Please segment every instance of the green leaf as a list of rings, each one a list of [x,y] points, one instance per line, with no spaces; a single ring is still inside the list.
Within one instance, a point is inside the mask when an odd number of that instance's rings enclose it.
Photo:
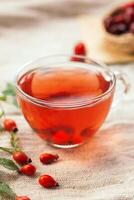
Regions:
[[[6,88],[6,89],[2,91],[2,94],[6,96],[15,96],[16,94],[14,85],[10,83],[7,83]]]
[[[16,91],[15,87],[12,83],[8,83],[7,82],[6,87],[1,93],[0,97],[0,101],[6,101],[4,102],[12,104],[17,107],[18,107],[18,105],[16,99]],[[11,102],[8,102],[9,98],[10,97]]]
[[[15,200],[16,195],[13,191],[10,187],[8,187],[10,186],[5,183],[4,182],[0,182],[0,195],[3,196],[5,195],[14,200]]]
[[[0,165],[10,170],[15,171],[15,170],[17,171],[20,169],[18,167],[12,160],[4,158],[0,158]]]
[[[16,133],[14,132],[12,132],[11,135],[11,141],[10,139],[11,146],[12,146],[14,151],[16,151],[21,150],[18,143],[19,143],[19,138],[18,138]]]
[[[0,150],[7,152],[11,154],[15,151],[14,150],[10,148],[4,147],[0,147]]]

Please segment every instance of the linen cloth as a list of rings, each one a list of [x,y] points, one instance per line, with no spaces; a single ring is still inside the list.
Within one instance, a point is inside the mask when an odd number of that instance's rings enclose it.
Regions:
[[[37,167],[37,173],[35,177],[31,178],[24,176],[20,176],[15,173],[0,167],[0,180],[6,181],[18,195],[27,195],[33,200],[120,200],[134,200],[134,92],[134,71],[133,64],[114,66],[113,70],[121,70],[128,75],[128,78],[132,86],[127,96],[109,115],[105,123],[98,133],[86,144],[75,149],[65,150],[50,147],[35,134],[28,125],[18,111],[8,105],[3,104],[8,116],[16,120],[19,128],[20,144],[28,155],[32,158],[33,162]],[[0,1],[1,5],[0,8],[1,12],[0,17],[0,48],[1,52],[0,61],[0,77],[1,89],[6,81],[13,80],[14,75],[19,66],[28,61],[44,55],[59,53],[70,53],[71,49],[75,42],[82,39],[81,37],[79,24],[77,24],[76,16],[80,11],[79,7],[75,10],[75,15],[73,15],[74,12],[69,12],[65,8],[57,6],[58,11],[56,12],[52,5],[52,1],[11,1]],[[44,189],[37,184],[38,176],[43,173],[51,175],[59,182],[60,188],[49,190]],[[44,152],[51,152],[59,154],[60,158],[58,162],[48,166],[44,166],[38,161],[39,153]],[[3,132],[0,136],[1,146],[9,146],[9,135]],[[91,7],[86,4],[82,3],[85,13]],[[7,157],[6,153],[0,151],[0,156]],[[104,8],[108,7],[111,2],[107,3],[107,5],[105,0]],[[43,3],[48,3],[50,6],[39,6]],[[100,6],[101,13],[103,10],[103,6]]]

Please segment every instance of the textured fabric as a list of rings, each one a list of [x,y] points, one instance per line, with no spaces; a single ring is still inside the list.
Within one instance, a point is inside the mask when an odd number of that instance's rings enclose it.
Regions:
[[[126,98],[110,113],[105,123],[98,133],[86,144],[75,149],[65,150],[54,148],[49,146],[34,133],[17,110],[10,106],[4,104],[7,114],[11,117],[16,120],[19,128],[20,144],[28,155],[32,158],[33,162],[37,167],[37,173],[35,177],[31,178],[25,176],[21,176],[15,173],[0,167],[0,179],[8,183],[18,195],[27,195],[33,200],[119,200],[134,200],[134,111],[134,82],[133,77],[134,71],[133,64],[127,65],[113,66],[113,70],[121,70],[127,74],[132,86],[130,91]],[[40,56],[56,53],[70,53],[73,44],[77,41],[82,39],[79,25],[75,16],[63,17],[63,11],[61,15],[54,12],[49,12],[48,9],[39,9],[31,11],[27,5],[37,5],[42,1],[12,1],[14,4],[6,0],[0,7],[2,11],[0,17],[0,48],[1,52],[0,61],[0,86],[3,87],[6,81],[13,80],[14,75],[19,66],[30,60]],[[48,190],[44,189],[37,184],[37,180],[39,175],[44,173],[51,175],[59,182],[60,187],[53,190]],[[53,152],[59,154],[60,158],[58,162],[44,167],[39,161],[39,154],[44,151],[47,152]],[[1,146],[9,146],[9,135],[2,133],[0,136]],[[0,156],[7,156],[5,152],[0,152]]]

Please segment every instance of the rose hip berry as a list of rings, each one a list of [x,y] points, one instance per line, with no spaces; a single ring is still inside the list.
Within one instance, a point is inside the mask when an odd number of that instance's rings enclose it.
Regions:
[[[52,143],[56,144],[65,145],[69,143],[70,139],[70,133],[69,135],[66,131],[62,130],[60,130],[58,131],[52,135],[52,139],[51,137]]]
[[[134,9],[130,7],[130,8],[127,9],[124,14],[125,21],[128,25],[132,23],[134,20]]]
[[[48,175],[42,175],[38,178],[40,179],[38,180],[40,185],[44,187],[45,188],[53,188],[59,186],[59,184],[53,179],[54,178]]]
[[[20,165],[23,165],[28,163],[32,161],[31,160],[24,152],[18,151],[19,152],[14,152],[13,154],[13,158],[16,162],[17,163]]]
[[[57,155],[55,155],[47,153],[42,153],[40,156],[40,161],[44,164],[50,164],[57,160],[58,160],[59,156]]]
[[[26,164],[28,165],[24,165],[24,166],[20,168],[19,172],[27,176],[33,176],[35,174],[36,170],[35,166],[34,166],[31,164]]]
[[[77,43],[74,48],[74,54],[78,55],[79,56],[86,56],[87,53],[86,48],[84,43],[80,42],[81,43]],[[86,60],[84,58],[75,56],[73,56],[69,59],[72,61],[79,62],[83,62]]]
[[[86,48],[84,43],[81,42],[77,44],[76,45],[74,48],[74,53],[77,55],[81,55],[85,56],[86,54]]]
[[[7,131],[11,132],[14,131],[12,132],[17,132],[18,130],[17,126],[14,120],[10,119],[5,119],[3,122],[4,129]]]
[[[32,200],[26,196],[17,196],[15,200]]]
[[[134,8],[134,2],[132,1],[133,2],[124,3],[126,4],[122,5],[122,8],[126,9],[130,7]]]

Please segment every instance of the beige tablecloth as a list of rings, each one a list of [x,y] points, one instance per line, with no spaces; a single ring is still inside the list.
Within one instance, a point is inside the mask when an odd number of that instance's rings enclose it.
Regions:
[[[50,147],[37,136],[30,128],[22,116],[17,113],[11,106],[4,105],[7,112],[17,122],[19,129],[19,135],[21,139],[21,145],[33,160],[33,163],[37,166],[38,170],[36,177],[32,178],[24,176],[19,176],[15,173],[0,167],[0,179],[8,183],[18,195],[27,195],[33,200],[109,200],[134,200],[134,92],[134,65],[126,65],[114,66],[113,70],[119,69],[126,73],[132,85],[131,89],[129,93],[122,103],[117,106],[109,115],[104,125],[94,138],[84,145],[76,149],[62,150]],[[48,1],[50,6],[45,6],[45,1],[0,1],[0,48],[1,52],[0,61],[0,79],[1,87],[9,80],[13,79],[15,72],[19,66],[32,59],[41,56],[56,53],[70,53],[74,43],[82,39],[80,33],[79,25],[75,17],[81,10],[78,5],[75,8],[75,15],[67,10],[57,6],[56,9],[52,9],[51,1]],[[59,183],[60,187],[53,190],[47,190],[40,187],[37,183],[37,177],[43,173],[52,174]],[[38,159],[39,153],[44,151],[58,153],[60,157],[60,161],[48,166],[44,166],[40,164]],[[9,143],[9,135],[4,133],[0,135],[1,146],[7,146]],[[82,7],[85,11],[90,10],[90,4],[83,0]],[[108,7],[110,3],[106,3],[95,10],[103,12],[103,7]],[[0,156],[6,156],[8,155],[0,151]],[[73,1],[75,5],[78,1]],[[92,3],[92,8],[95,8]]]

